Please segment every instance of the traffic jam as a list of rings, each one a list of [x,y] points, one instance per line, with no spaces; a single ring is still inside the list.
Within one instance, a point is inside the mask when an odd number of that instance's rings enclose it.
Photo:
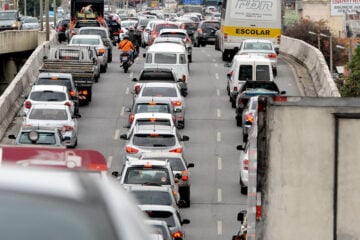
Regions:
[[[122,13],[107,12],[97,15],[96,4],[79,7],[79,3],[73,0],[71,4],[70,17],[59,21],[56,34],[59,44],[49,46],[38,76],[29,93],[23,96],[23,109],[17,114],[21,121],[18,132],[9,134],[7,144],[1,147],[1,165],[11,165],[10,171],[29,179],[36,173],[35,180],[29,181],[27,191],[21,187],[24,181],[16,181],[10,175],[0,174],[0,187],[10,196],[3,200],[6,204],[15,194],[29,198],[29,203],[21,199],[22,204],[33,204],[37,198],[45,205],[44,210],[36,220],[48,227],[46,231],[40,231],[32,218],[23,218],[20,223],[34,228],[17,231],[6,231],[10,223],[4,224],[3,228],[13,240],[25,236],[36,239],[84,239],[155,239],[180,240],[189,239],[185,230],[193,224],[184,212],[192,206],[192,170],[198,167],[195,159],[188,160],[186,153],[187,145],[191,144],[192,136],[184,133],[187,128],[189,103],[186,98],[193,93],[191,83],[197,80],[191,74],[198,49],[212,51],[224,49],[222,45],[220,13],[218,7],[201,7],[201,11],[183,9],[179,12],[147,9]],[[248,142],[249,130],[256,119],[257,105],[257,96],[279,96],[287,94],[273,82],[278,73],[277,59],[279,44],[269,39],[243,39],[234,53],[223,51],[222,60],[233,59],[224,63],[223,87],[226,91],[235,119],[233,125],[239,127],[243,144],[236,147],[239,158],[237,182],[242,195],[246,198],[247,190],[249,161]],[[123,131],[115,134],[121,145],[121,159],[116,160],[122,164],[119,169],[110,168],[111,162],[98,150],[81,148],[80,128],[83,109],[91,109],[96,99],[96,91],[104,82],[109,70],[115,69],[119,76],[132,82],[127,101],[132,104],[121,111],[128,116]],[[235,230],[230,235],[237,234],[232,239],[246,239],[246,224]],[[46,214],[46,210],[59,201],[59,213]],[[52,188],[51,181],[47,182],[45,169],[59,181]],[[34,209],[23,213],[32,214],[42,208],[35,203]],[[5,186],[14,180],[13,193]],[[52,223],[63,225],[57,230],[53,229]],[[131,69],[140,68],[139,74],[135,76]],[[34,169],[34,173],[25,172],[24,168]],[[110,200],[109,195],[118,197]],[[105,183],[109,186],[101,189]]]

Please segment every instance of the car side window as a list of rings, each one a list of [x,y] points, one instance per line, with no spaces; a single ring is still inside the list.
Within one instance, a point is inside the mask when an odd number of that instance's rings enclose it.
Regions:
[[[152,63],[152,54],[150,53],[149,52],[146,56],[146,63]]]
[[[185,54],[180,54],[179,59],[180,57],[179,63],[182,64],[186,64],[186,59]]]

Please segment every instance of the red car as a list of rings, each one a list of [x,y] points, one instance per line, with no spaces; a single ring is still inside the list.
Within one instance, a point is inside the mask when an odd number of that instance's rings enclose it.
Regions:
[[[177,29],[179,28],[177,24],[172,22],[158,22],[160,23],[156,23],[153,29],[150,34],[150,38],[149,45],[153,45],[152,44],[155,38],[157,38],[159,36],[160,30],[165,29]]]

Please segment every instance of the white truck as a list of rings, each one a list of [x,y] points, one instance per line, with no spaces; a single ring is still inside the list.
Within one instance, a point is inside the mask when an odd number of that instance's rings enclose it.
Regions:
[[[219,47],[222,53],[222,59],[225,61],[231,61],[232,58],[238,50],[243,39],[256,38],[271,39],[276,49],[279,49],[282,25],[282,5],[280,0],[224,0],[221,9],[221,27],[216,40]]]
[[[360,230],[358,220],[360,213],[360,208],[357,202],[360,197],[360,183],[359,179],[360,165],[359,157],[360,149],[357,145],[360,141],[360,98],[353,98],[321,97],[323,98],[274,96],[274,97],[259,97],[259,104],[257,118],[250,130],[249,136],[250,146],[248,167],[249,171],[249,180],[246,213],[242,211],[238,216],[242,223],[238,236],[247,231],[247,240],[270,239],[286,240],[319,239],[360,239]]]

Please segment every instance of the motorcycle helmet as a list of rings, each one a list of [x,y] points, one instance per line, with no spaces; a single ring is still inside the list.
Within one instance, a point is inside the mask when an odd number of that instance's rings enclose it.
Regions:
[[[129,37],[126,33],[123,37],[123,39],[128,39],[129,41]]]

